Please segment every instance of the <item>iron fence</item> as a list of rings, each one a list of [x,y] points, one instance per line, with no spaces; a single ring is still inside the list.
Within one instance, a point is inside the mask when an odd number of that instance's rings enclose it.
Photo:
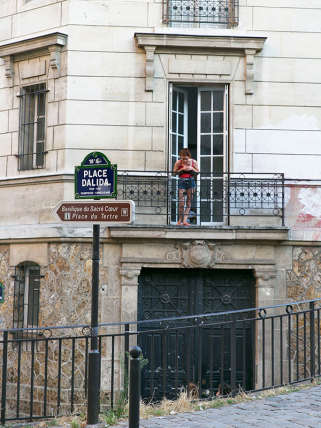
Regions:
[[[220,174],[201,172],[195,178],[195,188],[189,195],[187,190],[183,190],[183,195],[179,196],[179,178],[170,172],[134,171],[121,171],[118,175],[118,188],[117,197],[124,200],[129,199],[135,202],[136,214],[143,216],[154,216],[162,217],[167,224],[176,224],[179,216],[180,203],[186,204],[186,200],[191,199],[191,208],[189,214],[189,221],[191,225],[231,224],[241,217],[268,217],[280,220],[282,226],[284,226],[284,174],[264,174],[226,173]]]
[[[163,0],[163,22],[175,24],[176,23],[192,23],[217,25],[218,24],[228,26],[238,24],[239,8],[239,0]]]
[[[128,365],[128,351],[130,346],[137,345],[143,350],[144,358],[149,361],[142,369],[142,397],[158,401],[164,397],[177,398],[183,388],[204,399],[210,398],[222,391],[234,395],[240,390],[245,391],[259,390],[313,379],[321,375],[320,332],[320,299],[289,304],[227,312],[207,313],[201,315],[140,321],[131,323],[118,323],[99,326],[99,341],[101,381],[100,385],[101,411],[114,406],[119,392],[123,387]],[[1,423],[14,420],[49,418],[82,411],[85,406],[87,391],[87,375],[90,326],[35,328],[38,336],[15,335],[15,330],[1,330]]]

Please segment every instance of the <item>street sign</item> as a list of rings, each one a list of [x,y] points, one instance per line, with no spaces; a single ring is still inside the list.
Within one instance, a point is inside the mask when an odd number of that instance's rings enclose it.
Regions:
[[[116,198],[117,194],[117,165],[112,165],[107,157],[103,154],[99,152],[93,152],[86,156],[81,165],[75,167],[75,199],[93,199],[112,198]]]
[[[134,222],[135,212],[135,205],[133,201],[129,200],[114,200],[116,201],[101,202],[95,201],[91,202],[87,201],[61,201],[52,211],[53,216],[57,219],[63,222],[72,223],[99,224],[131,224]]]

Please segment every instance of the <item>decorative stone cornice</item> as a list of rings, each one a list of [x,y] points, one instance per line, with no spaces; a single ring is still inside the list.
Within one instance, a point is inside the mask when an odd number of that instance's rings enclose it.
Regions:
[[[220,36],[198,35],[165,34],[155,33],[135,33],[135,37],[139,48],[144,48],[146,55],[146,91],[152,91],[153,87],[152,83],[154,72],[154,56],[155,52],[164,53],[179,53],[184,54],[188,52],[194,53],[217,54],[246,56],[246,94],[253,94],[254,70],[254,55],[262,50],[267,37],[235,36]]]
[[[27,54],[39,51],[46,51],[50,53],[50,65],[53,70],[55,78],[59,77],[60,65],[60,53],[62,48],[66,43],[68,35],[61,33],[55,32],[50,34],[22,40],[6,44],[0,45],[0,58],[3,58],[5,62],[6,72],[6,76],[9,81],[9,86],[13,86],[13,78],[14,74],[13,69],[13,64],[15,56],[23,54]]]

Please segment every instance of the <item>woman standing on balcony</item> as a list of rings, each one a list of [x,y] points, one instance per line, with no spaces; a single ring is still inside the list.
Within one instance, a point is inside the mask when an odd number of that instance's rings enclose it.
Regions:
[[[187,226],[191,225],[187,221],[190,212],[192,201],[192,196],[195,190],[196,186],[194,176],[199,173],[199,168],[197,163],[191,156],[189,149],[183,148],[179,153],[180,159],[175,163],[173,171],[174,173],[179,175],[178,185],[179,213],[179,220],[177,225],[182,225]]]

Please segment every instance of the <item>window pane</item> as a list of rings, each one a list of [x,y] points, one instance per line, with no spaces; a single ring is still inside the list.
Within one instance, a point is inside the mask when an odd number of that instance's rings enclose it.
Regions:
[[[177,92],[175,91],[173,91],[172,107],[172,110],[176,111],[177,109]]]
[[[216,201],[218,202],[213,202],[212,207],[213,217],[213,221],[216,222],[223,222],[223,206],[222,202]]]
[[[180,134],[184,134],[184,115],[180,114],[179,114],[178,118],[179,120],[178,133]]]
[[[213,111],[223,111],[224,101],[224,92],[223,90],[221,91],[213,91]]]
[[[223,171],[223,157],[214,157],[213,160],[213,172],[214,174],[218,173],[222,173]]]
[[[183,141],[184,141],[182,136],[178,136],[178,154],[182,148],[183,150]]]
[[[200,149],[201,155],[211,155],[211,135],[202,135],[201,138],[201,151]]]
[[[214,135],[213,138],[213,155],[223,155],[223,135]]]
[[[204,174],[206,175],[211,172],[211,157],[201,157],[200,162],[200,172],[202,173],[202,177]]]
[[[223,113],[214,113],[213,116],[213,132],[218,133],[222,133],[223,131]]]
[[[201,91],[201,111],[211,111],[211,92],[209,91],[203,92],[205,91]]]
[[[179,112],[183,113],[184,111],[184,94],[182,93],[178,93],[179,99]]]
[[[177,115],[174,111],[172,114],[172,132],[177,133]]]
[[[177,150],[177,138],[175,134],[173,134],[172,137],[172,154],[174,155],[178,155]]]
[[[211,131],[211,113],[201,113],[201,133],[210,133]]]

